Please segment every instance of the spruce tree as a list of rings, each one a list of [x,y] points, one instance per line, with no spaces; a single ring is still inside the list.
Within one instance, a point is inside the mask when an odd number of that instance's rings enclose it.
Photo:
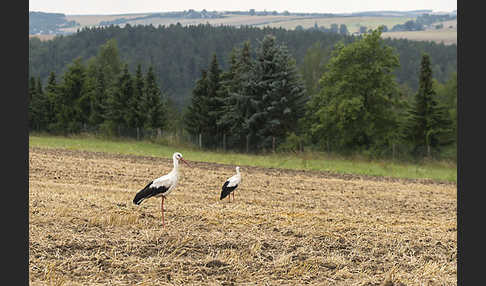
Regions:
[[[37,80],[34,80],[32,84],[36,87],[32,94],[32,98],[30,106],[31,118],[32,122],[31,129],[38,131],[42,131],[47,129],[48,123],[49,113],[49,102],[47,97],[43,90],[40,78],[37,78]]]
[[[47,112],[48,114],[47,120],[48,124],[47,130],[52,132],[52,126],[55,125],[55,105],[60,95],[59,94],[59,87],[56,81],[56,74],[53,72],[51,72],[48,78],[46,87],[45,88],[45,94],[47,98],[48,104]]]
[[[145,79],[145,96],[146,98],[145,103],[146,121],[145,126],[152,130],[161,129],[165,127],[167,119],[166,114],[167,105],[165,97],[158,86],[155,78],[155,74],[152,66],[150,66],[147,72]]]
[[[413,154],[420,156],[426,155],[430,156],[433,149],[437,149],[441,146],[449,144],[453,141],[452,132],[452,123],[447,113],[445,106],[439,103],[437,99],[436,92],[433,85],[433,81],[430,58],[429,55],[424,53],[422,56],[419,78],[419,89],[415,96],[415,101],[409,113],[409,123],[407,136],[413,147]]]
[[[90,112],[88,121],[91,126],[100,126],[105,123],[109,125],[113,123],[110,118],[109,102],[115,91],[119,89],[119,78],[123,68],[123,64],[120,59],[116,39],[110,39],[100,47],[96,56],[89,61],[88,66],[88,71],[87,88],[89,92]]]
[[[89,75],[87,80],[89,87],[90,109],[90,113],[88,121],[91,126],[99,127],[107,118],[108,100],[108,92],[109,88],[103,68],[96,63],[89,66]]]
[[[250,42],[246,41],[241,48],[234,48],[230,56],[230,70],[226,73],[222,79],[222,84],[227,92],[224,104],[222,116],[220,117],[221,125],[224,124],[225,128],[230,135],[227,141],[228,146],[238,148],[244,150],[249,129],[246,123],[252,113],[251,100],[251,94],[249,88],[252,75],[252,69],[253,61],[251,57]]]
[[[213,54],[208,71],[207,78],[207,89],[206,100],[208,108],[207,117],[207,124],[206,128],[207,130],[208,142],[211,146],[216,147],[218,143],[220,136],[222,132],[219,127],[223,125],[218,125],[219,120],[222,115],[223,110],[224,98],[224,92],[220,89],[222,88],[221,81],[222,71],[219,66],[217,59],[216,54]]]
[[[71,133],[76,133],[80,131],[82,127],[82,123],[79,119],[82,117],[79,113],[81,109],[77,106],[79,99],[85,95],[85,79],[86,73],[85,68],[81,61],[81,58],[77,58],[68,68],[68,69],[63,76],[63,81],[60,87],[60,95],[55,105],[56,121],[55,127],[57,131],[63,132],[64,134]]]
[[[129,104],[130,99],[133,95],[134,91],[133,86],[133,81],[131,76],[128,70],[128,65],[124,64],[123,70],[121,74],[118,79],[117,86],[114,90],[110,97],[108,102],[109,106],[108,117],[113,126],[117,131],[119,136],[121,136],[122,129],[127,128],[128,126],[128,120],[130,111]]]
[[[194,88],[192,92],[191,102],[186,111],[184,117],[184,124],[187,131],[191,134],[198,137],[207,132],[208,120],[207,114],[209,109],[206,98],[208,87],[208,78],[206,70],[201,70],[201,78],[197,80]]]
[[[298,73],[295,60],[290,55],[286,47],[282,45],[277,45],[275,36],[267,35],[263,39],[257,52],[257,56],[253,71],[253,78],[251,81],[251,87],[252,101],[255,107],[255,111],[248,120],[251,132],[257,138],[257,148],[263,148],[267,149],[274,148],[285,139],[286,134],[296,129],[298,120],[303,116],[306,99],[304,84]]]
[[[144,78],[142,72],[141,66],[142,65],[138,64],[135,74],[134,83],[134,91],[133,95],[130,99],[129,105],[130,109],[129,125],[133,128],[137,128],[137,138],[139,138],[140,134],[139,135],[140,129],[144,127],[147,117],[145,109],[146,104],[145,102],[146,98],[144,88],[145,87]]]
[[[30,131],[34,129],[34,123],[35,117],[33,114],[33,99],[34,97],[35,99],[37,90],[36,89],[36,82],[35,77],[31,76],[29,79],[28,90],[28,119]]]

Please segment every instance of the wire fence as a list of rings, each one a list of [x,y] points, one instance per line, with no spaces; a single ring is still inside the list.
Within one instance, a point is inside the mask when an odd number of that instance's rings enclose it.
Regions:
[[[251,135],[230,136],[226,134],[209,135],[205,134],[191,134],[183,128],[174,128],[169,130],[145,128],[131,128],[123,127],[109,128],[102,126],[93,127],[84,125],[81,129],[81,133],[89,134],[103,138],[125,138],[138,140],[150,141],[170,146],[180,146],[194,148],[198,148],[202,150],[230,151],[234,152],[252,154],[273,153],[278,152],[300,154],[310,151],[314,151],[323,152],[329,154],[336,154],[341,152],[334,150],[330,144],[324,144],[324,146],[313,146],[305,143],[300,139],[295,141],[278,138],[270,138],[264,148],[259,140],[250,136]],[[411,147],[404,144],[394,144],[379,150],[360,150],[353,152],[344,152],[348,155],[357,155],[375,159],[384,158],[395,160],[411,160],[418,158],[432,157],[439,159],[457,160],[457,150],[455,146],[450,146],[444,153],[444,149],[416,150],[423,155],[415,156],[411,155]]]

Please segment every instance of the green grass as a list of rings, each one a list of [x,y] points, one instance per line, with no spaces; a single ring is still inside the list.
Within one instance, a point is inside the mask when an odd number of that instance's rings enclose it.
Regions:
[[[146,141],[139,141],[123,139],[114,140],[102,139],[89,136],[79,136],[65,137],[46,135],[29,135],[29,146],[34,147],[55,148],[123,154],[128,154],[169,158],[177,151],[182,153],[188,161],[210,162],[244,166],[253,166],[305,170],[328,171],[337,173],[371,175],[420,179],[424,178],[452,182],[457,182],[457,167],[455,163],[443,161],[434,161],[417,164],[387,161],[386,160],[372,161],[361,159],[348,159],[335,156],[329,156],[323,153],[285,154],[253,155],[228,152],[220,152],[204,151],[188,147],[182,147],[166,146]]]

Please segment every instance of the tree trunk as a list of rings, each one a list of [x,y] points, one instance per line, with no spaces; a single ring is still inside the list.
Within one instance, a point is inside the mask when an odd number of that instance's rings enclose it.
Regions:
[[[272,136],[272,152],[275,153],[275,138],[276,137]]]
[[[136,128],[137,134],[137,140],[140,140],[140,128],[138,127]]]
[[[224,132],[223,137],[223,151],[226,151],[226,135]]]
[[[202,133],[199,133],[199,148],[202,149]]]
[[[249,141],[250,137],[249,133],[246,137],[246,153],[249,153]]]

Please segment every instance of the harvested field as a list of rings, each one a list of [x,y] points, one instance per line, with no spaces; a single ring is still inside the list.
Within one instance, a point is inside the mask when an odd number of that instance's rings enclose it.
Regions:
[[[150,199],[137,206],[131,203],[135,193],[153,179],[171,170],[171,159],[30,147],[29,152],[29,278],[32,285],[322,285],[456,285],[457,256],[456,185],[426,181],[335,175],[327,173],[271,169],[241,166],[243,181],[236,193],[234,202],[219,201],[221,186],[225,179],[234,174],[234,166],[189,161],[193,167],[182,166],[180,183],[165,201],[166,229],[161,228],[160,199]]]

